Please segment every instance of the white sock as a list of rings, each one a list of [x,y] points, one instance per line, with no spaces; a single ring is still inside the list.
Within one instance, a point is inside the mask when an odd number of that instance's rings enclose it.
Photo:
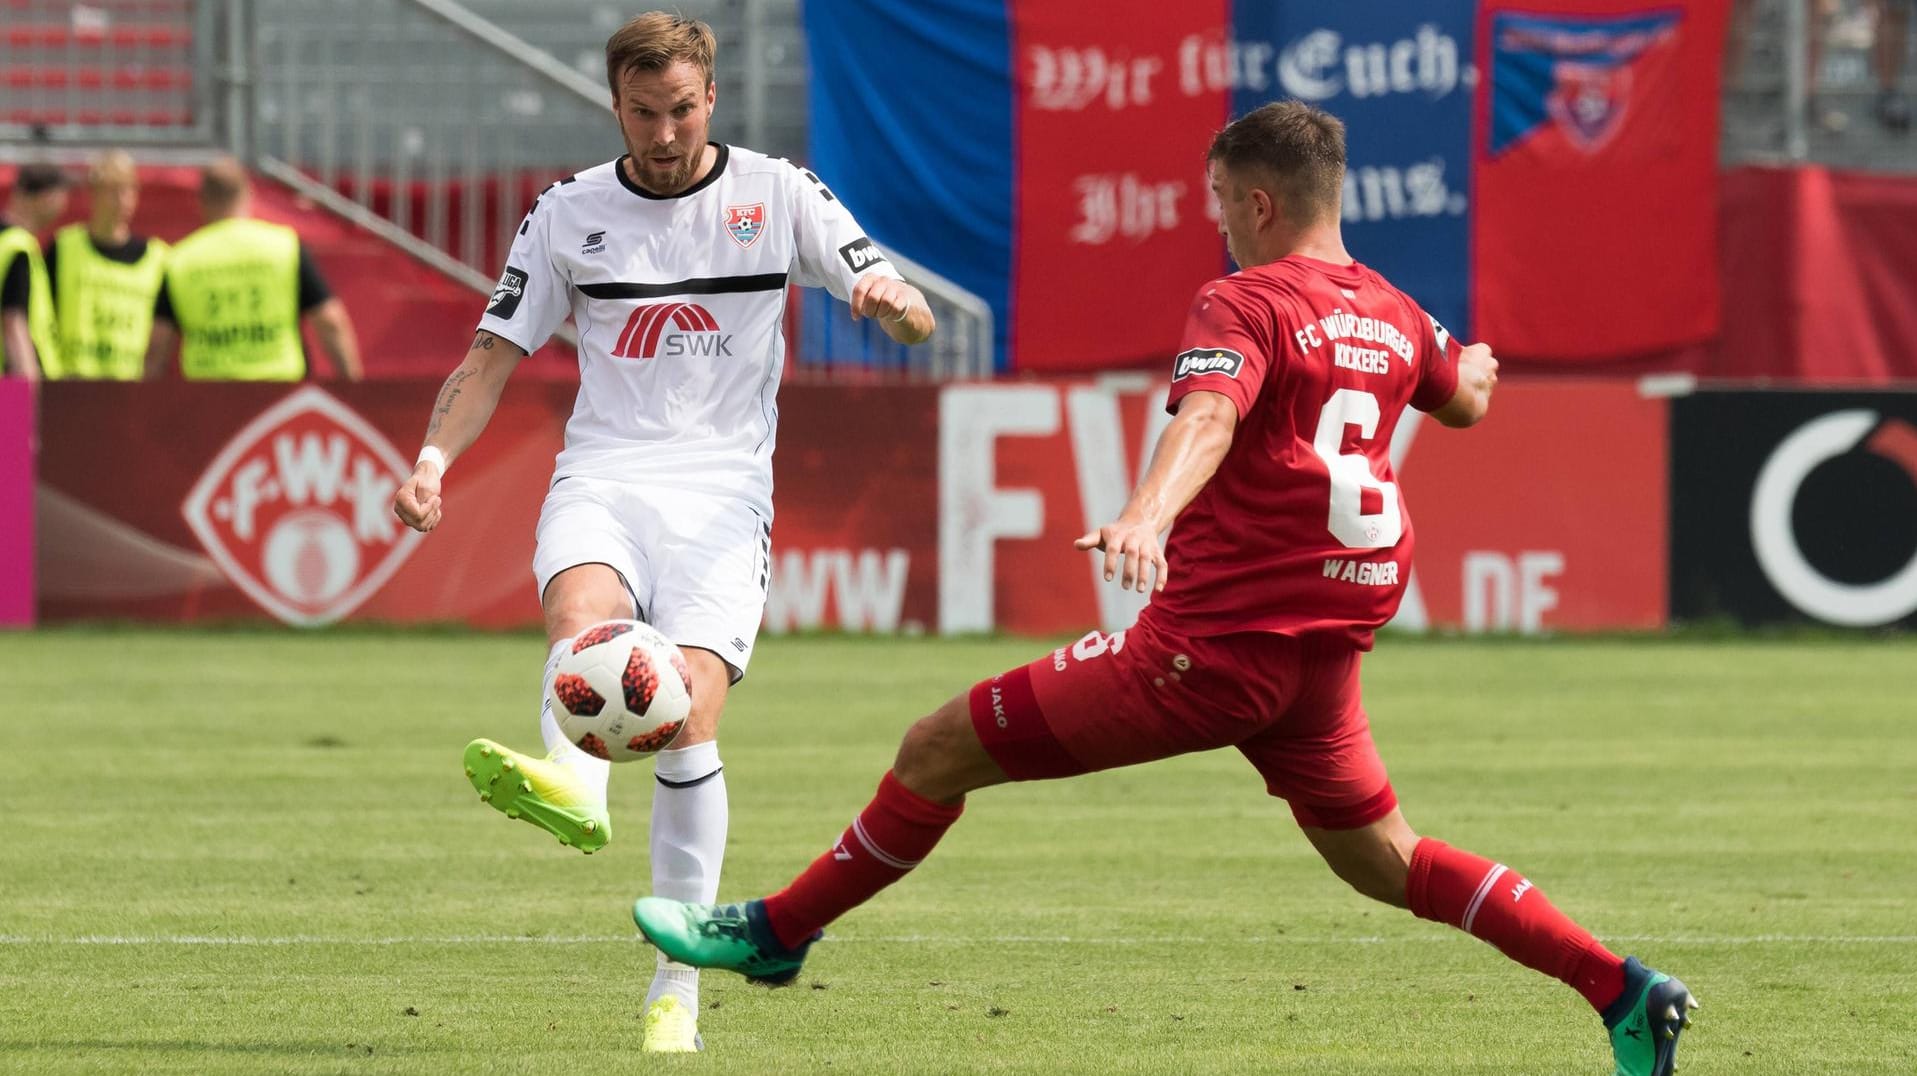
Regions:
[[[708,904],[716,900],[728,829],[729,813],[726,787],[716,742],[710,741],[682,749],[661,751],[655,761],[656,786],[651,819],[652,893],[657,896]],[[695,1013],[698,1009],[698,970],[669,960],[660,955],[646,1005],[670,992]]]
[[[576,747],[564,736],[551,709],[550,691],[559,661],[573,640],[568,637],[553,644],[543,672],[540,695],[541,704],[540,717],[541,733],[550,759],[567,767],[603,802],[605,798],[611,763],[587,754]]]

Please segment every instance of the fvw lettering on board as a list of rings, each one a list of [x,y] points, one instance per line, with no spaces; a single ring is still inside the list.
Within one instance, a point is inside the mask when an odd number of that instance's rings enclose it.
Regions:
[[[882,454],[866,448],[791,471],[782,544],[775,550],[765,617],[768,632],[836,627],[859,631],[1020,632],[1112,631],[1130,625],[1148,598],[1104,582],[1100,554],[1075,552],[1072,539],[1117,517],[1168,421],[1163,383],[1142,373],[1074,383],[947,385],[926,403],[921,441],[891,442]],[[1524,632],[1655,627],[1665,617],[1663,401],[1644,399],[1631,387],[1580,386],[1517,386],[1502,392],[1494,419],[1469,432],[1439,430],[1414,411],[1400,420],[1388,453],[1417,525],[1418,547],[1395,627]],[[1321,569],[1352,585],[1396,586],[1401,580],[1366,553],[1328,559]],[[1232,361],[1231,352],[1184,355],[1196,370]],[[1549,474],[1538,471],[1535,445],[1554,444]],[[1607,428],[1621,429],[1632,451],[1598,434]],[[1404,365],[1388,345],[1379,349],[1388,368]]]
[[[1164,411],[1165,389],[1142,390],[1144,379],[1118,377],[1098,383],[1062,387],[1034,385],[954,386],[945,389],[940,400],[938,628],[944,633],[988,631],[1007,626],[995,606],[994,583],[1008,568],[1001,563],[1000,543],[1040,540],[1066,548],[1075,534],[1047,533],[1047,497],[1076,493],[1083,518],[1072,523],[1090,531],[1118,516],[1169,417]],[[1395,627],[1424,631],[1435,623],[1454,624],[1471,631],[1541,631],[1551,627],[1569,569],[1566,554],[1559,549],[1476,548],[1440,557],[1427,552],[1420,560],[1423,572],[1447,572],[1460,581],[1461,605],[1431,615],[1414,568]],[[1023,440],[1055,437],[1064,427],[1070,459],[1057,459],[1049,473],[1071,474],[1077,488],[1005,487],[997,475],[1003,452]],[[1097,606],[1084,609],[1106,631],[1131,624],[1148,598],[1103,582],[1101,554],[1092,553],[1082,559]],[[1423,424],[1421,414],[1409,411],[1400,422],[1390,450],[1394,471],[1401,471]],[[1139,443],[1127,449],[1121,410],[1142,408]],[[1477,491],[1490,515],[1497,515],[1498,491]]]

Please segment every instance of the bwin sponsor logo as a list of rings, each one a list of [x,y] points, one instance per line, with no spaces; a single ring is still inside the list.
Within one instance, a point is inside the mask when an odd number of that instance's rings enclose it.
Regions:
[[[1242,354],[1232,350],[1221,348],[1190,349],[1176,356],[1172,380],[1177,381],[1187,377],[1208,374],[1222,374],[1234,378],[1238,376],[1244,362]]]

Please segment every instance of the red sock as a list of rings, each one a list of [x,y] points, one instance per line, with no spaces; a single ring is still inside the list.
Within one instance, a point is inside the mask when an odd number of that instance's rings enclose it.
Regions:
[[[783,890],[764,899],[768,919],[780,942],[789,948],[803,944],[812,934],[900,879],[928,855],[963,810],[963,803],[948,805],[934,802],[908,789],[890,771],[883,777],[875,796],[830,851],[822,855]]]
[[[1573,986],[1600,1013],[1623,991],[1623,961],[1600,944],[1591,934],[1553,906],[1530,882],[1511,869],[1427,837],[1417,844],[1410,867],[1407,895],[1410,909],[1416,916],[1454,926],[1493,945],[1511,959]]]

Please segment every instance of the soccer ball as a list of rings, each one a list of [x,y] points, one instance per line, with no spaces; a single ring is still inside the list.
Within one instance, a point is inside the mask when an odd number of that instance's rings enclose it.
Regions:
[[[690,677],[685,659],[678,647],[646,623],[630,620],[615,620],[597,624],[579,633],[560,659],[549,692],[549,702],[563,734],[582,751],[601,759],[619,762],[647,757],[669,746],[683,727],[690,711]]]

